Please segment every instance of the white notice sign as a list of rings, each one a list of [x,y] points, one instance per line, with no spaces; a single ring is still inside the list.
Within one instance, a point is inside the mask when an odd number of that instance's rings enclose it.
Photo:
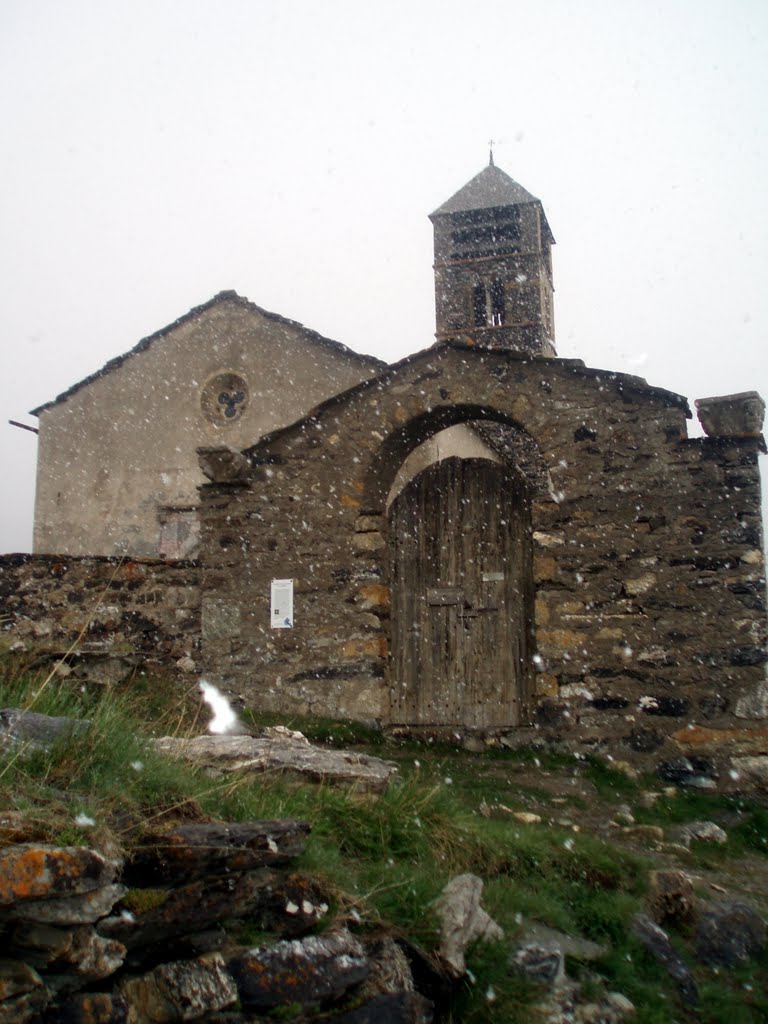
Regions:
[[[271,583],[271,628],[293,628],[293,579],[273,579]]]

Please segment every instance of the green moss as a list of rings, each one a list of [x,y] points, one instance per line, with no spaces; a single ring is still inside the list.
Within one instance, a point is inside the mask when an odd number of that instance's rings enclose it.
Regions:
[[[293,1021],[302,1018],[306,1019],[305,1016],[306,1007],[301,1003],[296,1002],[276,1007],[268,1011],[268,1018],[281,1021]]]
[[[126,893],[121,902],[130,912],[139,915],[147,913],[163,905],[169,897],[169,890],[157,888],[132,888]]]
[[[53,845],[64,846],[83,847],[91,845],[93,837],[89,830],[74,826],[61,829],[52,837],[52,841]]]

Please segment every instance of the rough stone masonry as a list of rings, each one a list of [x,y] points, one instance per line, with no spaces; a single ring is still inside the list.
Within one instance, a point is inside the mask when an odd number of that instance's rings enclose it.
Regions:
[[[263,440],[234,462],[228,452],[204,450],[200,462],[212,482],[202,489],[203,559],[206,567],[202,605],[203,659],[214,680],[262,709],[354,717],[398,725],[400,679],[392,678],[392,537],[387,498],[391,482],[406,454],[441,429],[459,422],[500,424],[533,447],[539,470],[528,475],[531,558],[531,653],[523,674],[523,725],[627,756],[653,754],[656,761],[729,748],[732,753],[768,754],[768,729],[746,728],[743,719],[765,717],[766,634],[758,453],[765,449],[760,431],[762,402],[754,393],[706,402],[701,412],[709,437],[688,439],[686,400],[631,376],[586,368],[579,360],[543,359],[448,342],[395,365],[389,372],[321,405],[313,415]],[[270,583],[274,578],[294,580],[296,621],[291,629],[270,628]]]

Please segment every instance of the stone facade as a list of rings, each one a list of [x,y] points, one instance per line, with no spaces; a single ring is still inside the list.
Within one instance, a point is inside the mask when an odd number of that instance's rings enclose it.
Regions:
[[[202,481],[195,454],[196,446],[221,443],[239,448],[307,413],[314,405],[380,371],[384,364],[371,357],[362,356],[294,322],[263,310],[232,292],[224,292],[138,344],[132,351],[111,361],[100,371],[33,412],[40,417],[34,543],[35,552],[81,555],[125,554],[134,557],[193,557],[198,547],[197,488]]]
[[[585,741],[610,737],[631,752],[657,750],[685,723],[705,721],[718,728],[765,680],[766,636],[758,454],[764,447],[760,436],[688,439],[686,400],[634,377],[586,368],[579,360],[532,359],[450,342],[404,361],[385,374],[322,406],[315,415],[267,438],[245,453],[252,467],[237,483],[213,481],[202,489],[203,557],[207,566],[203,599],[203,657],[211,678],[264,709],[356,717],[390,723],[397,681],[391,673],[389,490],[402,462],[423,440],[458,422],[509,424],[530,439],[542,468],[534,484],[530,510],[533,548],[533,645],[534,698],[526,707],[526,723],[566,731],[577,724]],[[270,582],[275,578],[295,581],[294,628],[270,629]]]

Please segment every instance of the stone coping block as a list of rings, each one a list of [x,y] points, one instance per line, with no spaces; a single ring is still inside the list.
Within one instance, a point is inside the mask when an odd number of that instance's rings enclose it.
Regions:
[[[765,402],[756,390],[728,395],[698,399],[695,402],[698,418],[706,435],[710,437],[760,437],[762,433],[765,408]]]
[[[123,875],[130,883],[143,886],[170,883],[174,884],[241,871],[287,863],[302,853],[310,830],[309,823],[293,820],[269,820],[241,823],[215,822],[178,825],[166,831],[146,831],[132,850]]]

